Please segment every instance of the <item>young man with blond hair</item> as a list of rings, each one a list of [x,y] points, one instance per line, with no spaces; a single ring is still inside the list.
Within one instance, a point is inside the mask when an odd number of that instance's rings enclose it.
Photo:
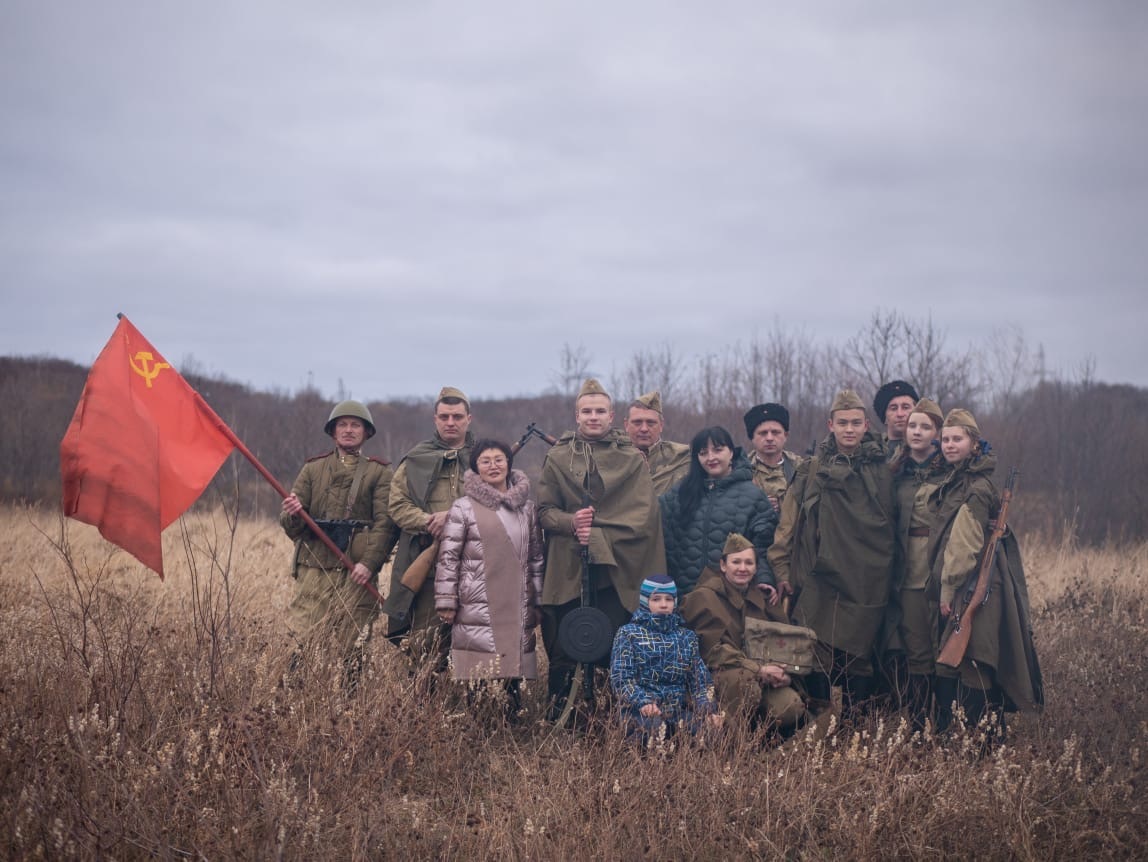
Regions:
[[[543,637],[550,663],[548,684],[553,716],[560,710],[561,700],[568,691],[576,662],[563,650],[558,634],[563,619],[581,605],[582,547],[588,548],[591,604],[607,615],[615,630],[626,623],[638,605],[639,589],[644,573],[666,571],[659,509],[645,460],[627,435],[612,426],[614,415],[611,397],[592,377],[583,383],[575,403],[575,430],[563,434],[547,454],[538,486],[538,512],[548,545],[542,597],[543,613]],[[608,650],[600,664],[608,664]]]

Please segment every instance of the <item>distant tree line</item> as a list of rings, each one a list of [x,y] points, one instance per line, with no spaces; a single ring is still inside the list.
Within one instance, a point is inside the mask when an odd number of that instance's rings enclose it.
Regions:
[[[555,437],[573,425],[573,394],[586,376],[598,376],[615,397],[618,426],[632,397],[659,388],[665,406],[668,438],[686,441],[702,426],[721,423],[746,444],[742,415],[748,407],[767,400],[785,403],[791,412],[790,449],[801,452],[826,434],[827,407],[837,389],[855,388],[868,402],[882,381],[903,378],[947,409],[961,405],[973,410],[1004,467],[1015,464],[1023,471],[1012,518],[1019,529],[1039,529],[1054,537],[1069,529],[1081,541],[1140,540],[1148,533],[1148,462],[1148,389],[1096,382],[1090,361],[1068,375],[1049,373],[1040,348],[1032,349],[1017,328],[995,329],[983,343],[956,349],[932,320],[912,320],[894,311],[878,311],[854,337],[839,345],[820,344],[808,331],[776,324],[764,336],[699,355],[687,356],[668,343],[638,350],[620,367],[596,368],[583,345],[563,345],[556,359],[550,390],[537,396],[474,401],[474,432],[516,441],[531,421]],[[56,504],[60,494],[58,446],[81,393],[88,369],[67,361],[50,358],[1,357],[0,366],[0,499]],[[218,377],[202,376],[185,367],[181,371],[270,471],[289,487],[304,460],[331,448],[322,428],[334,400],[310,385],[294,392],[260,390]],[[379,432],[366,451],[396,462],[413,444],[431,434],[431,392],[425,400],[368,401]],[[273,514],[280,505],[272,489],[236,454],[217,477],[204,501],[237,500],[244,514]],[[539,475],[546,445],[533,439],[515,460],[533,479]]]

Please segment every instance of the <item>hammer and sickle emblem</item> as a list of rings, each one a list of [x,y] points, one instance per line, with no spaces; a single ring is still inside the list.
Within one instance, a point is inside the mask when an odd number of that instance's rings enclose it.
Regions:
[[[151,388],[154,380],[163,369],[171,369],[170,365],[165,362],[155,362],[153,354],[147,351],[139,351],[129,361],[133,371],[145,379],[147,388]]]

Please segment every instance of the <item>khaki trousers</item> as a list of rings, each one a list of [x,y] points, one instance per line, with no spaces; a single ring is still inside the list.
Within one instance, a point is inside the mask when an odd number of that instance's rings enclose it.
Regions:
[[[713,672],[715,691],[719,705],[727,713],[751,716],[756,715],[771,723],[776,723],[779,728],[787,728],[797,723],[805,714],[805,705],[799,694],[790,686],[775,688],[763,685],[752,671],[741,667]]]
[[[302,642],[318,636],[330,635],[331,641],[345,654],[350,654],[360,637],[369,638],[371,626],[378,612],[376,599],[362,586],[355,583],[343,568],[328,570],[300,565],[297,570],[295,595],[289,607],[289,628],[297,640]]]

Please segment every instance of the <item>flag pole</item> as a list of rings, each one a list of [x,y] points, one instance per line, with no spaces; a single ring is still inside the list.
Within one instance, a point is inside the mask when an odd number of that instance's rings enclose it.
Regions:
[[[286,498],[290,492],[273,476],[224,421],[218,416],[197,391],[193,390],[194,396],[200,407],[223,434],[234,444],[236,448],[271,485],[281,498]],[[353,570],[355,564],[332,540],[318,525],[304,508],[298,513],[304,522],[321,542],[338,557],[349,573]],[[369,582],[360,585],[381,604],[384,600],[376,588]]]

